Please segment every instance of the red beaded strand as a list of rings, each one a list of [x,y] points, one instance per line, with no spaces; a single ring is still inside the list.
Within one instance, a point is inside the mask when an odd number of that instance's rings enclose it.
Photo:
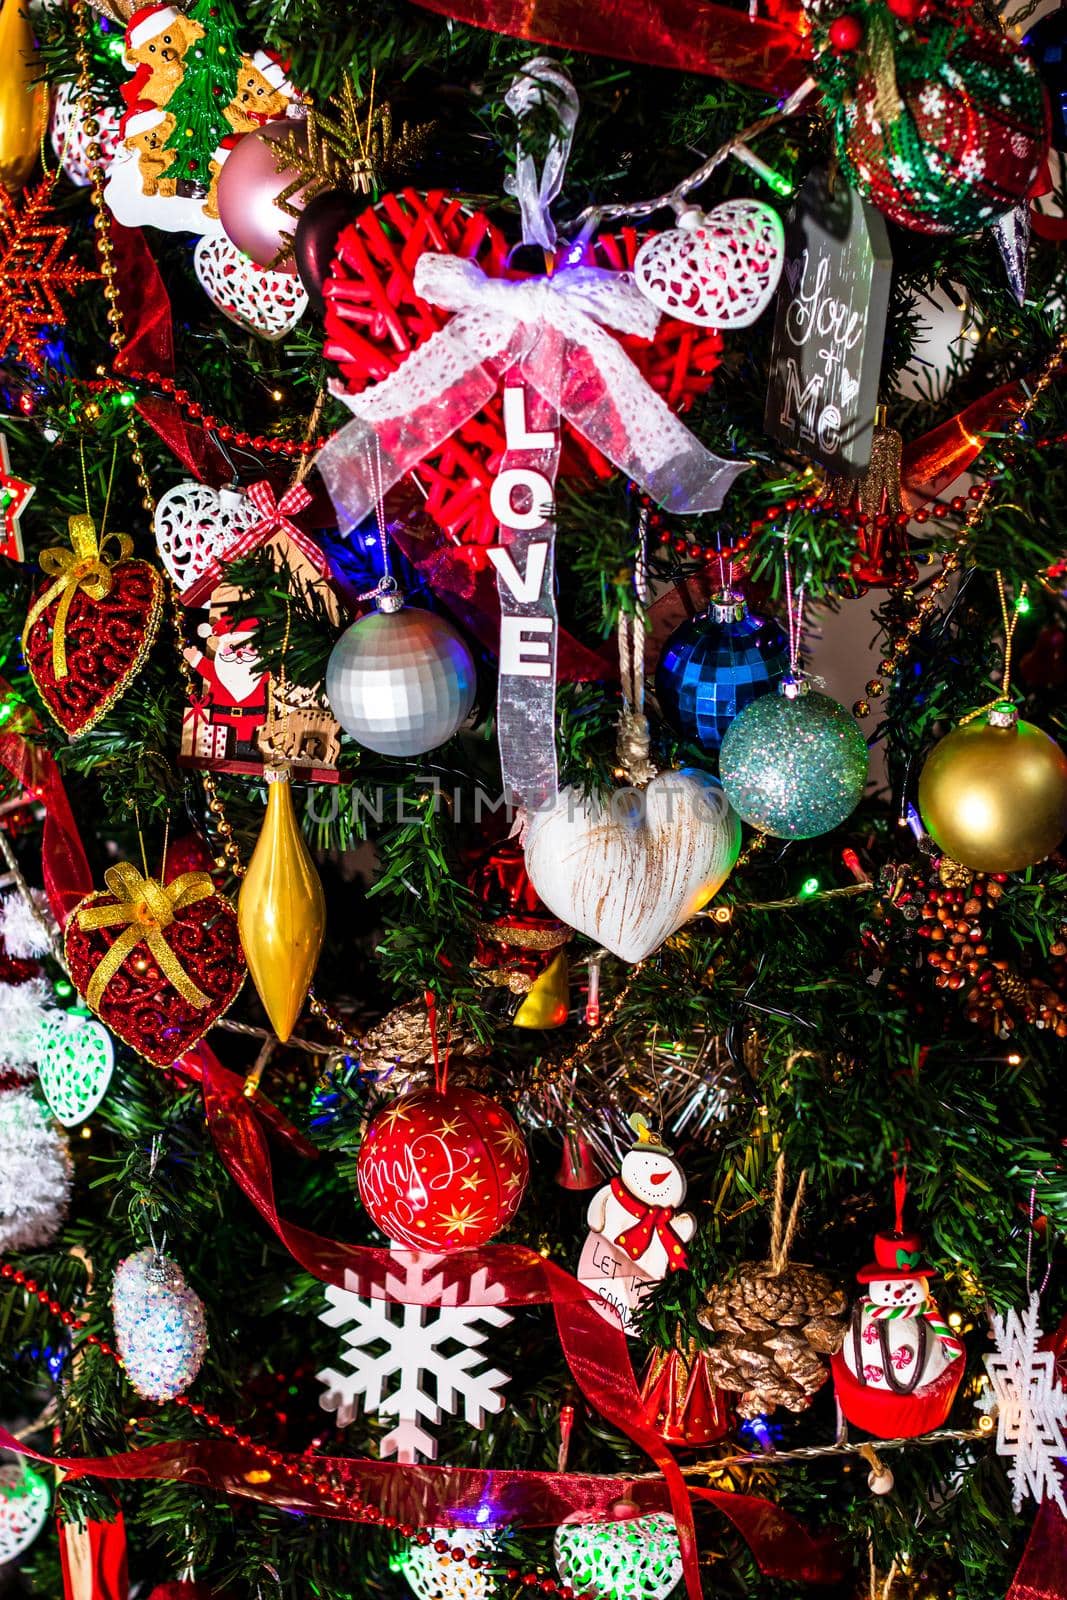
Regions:
[[[205,1406],[181,1394],[172,1401],[202,1423],[248,1451],[257,1460],[308,1487],[324,1492],[331,1509],[356,1511],[363,1520],[383,1528],[419,1546],[432,1545],[440,1560],[466,1564],[474,1571],[484,1565],[484,1558],[476,1554],[467,1555],[460,1546],[450,1547],[446,1539],[433,1540],[430,1533],[368,1504],[357,1493],[337,1487],[338,1465],[331,1461],[316,1462],[317,1471],[298,1468],[287,1462],[284,1456],[224,1421]],[[85,1341],[122,1367],[122,1359],[111,1343],[86,1330],[86,1322],[65,1308],[34,1280],[8,1262],[0,1263],[0,1277],[9,1280],[33,1296],[66,1326],[83,1334]],[[506,1578],[565,1600],[593,1600],[576,1595],[574,1590],[536,1572],[510,1568]]]
[[[324,445],[328,436],[323,435],[312,441],[271,438],[261,434],[254,435],[219,421],[213,413],[208,412],[169,376],[151,369],[131,371],[126,381],[107,377],[87,383],[84,387],[95,393],[125,391],[131,380],[147,384],[164,392],[182,409],[188,418],[226,443],[231,443],[238,448],[283,455],[290,459],[315,455]]]

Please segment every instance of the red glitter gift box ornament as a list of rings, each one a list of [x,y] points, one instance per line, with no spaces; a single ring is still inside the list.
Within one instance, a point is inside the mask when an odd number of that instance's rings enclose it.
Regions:
[[[31,602],[21,643],[30,675],[50,714],[71,738],[90,730],[124,694],[152,648],[162,612],[163,586],[159,572],[145,561],[131,559],[132,541],[122,533],[99,538],[92,517],[82,514],[69,518],[70,549],[59,545],[42,550],[39,563],[47,578]]]
[[[72,980],[90,1008],[115,1034],[155,1066],[166,1067],[194,1045],[227,1010],[241,988],[245,974],[234,909],[205,873],[185,873],[165,885],[141,874],[131,863],[121,863],[104,873],[108,891],[90,894],[79,902],[65,926],[65,956]]]
[[[331,273],[325,285],[325,356],[337,364],[349,393],[359,393],[390,375],[412,352],[447,324],[450,315],[417,296],[413,283],[414,266],[425,250],[473,259],[488,277],[526,278],[507,266],[508,242],[483,213],[471,211],[441,190],[422,194],[406,189],[367,208],[339,237]],[[498,522],[489,505],[489,492],[505,452],[502,400],[499,391],[483,410],[453,433],[443,446],[420,461],[418,473],[428,515],[449,534],[465,543],[490,544],[497,540]],[[652,341],[629,334],[617,339],[652,388],[678,413],[688,410],[696,396],[708,390],[721,357],[722,335],[665,317]],[[618,271],[629,270],[646,236],[627,228],[618,235],[599,236],[588,248],[589,264]],[[581,436],[565,427],[561,474],[607,474],[614,469]]]

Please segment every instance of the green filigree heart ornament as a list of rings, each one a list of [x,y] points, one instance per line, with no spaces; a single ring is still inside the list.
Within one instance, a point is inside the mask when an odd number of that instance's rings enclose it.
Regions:
[[[114,1068],[114,1045],[108,1029],[80,1007],[66,1011],[53,1011],[41,1023],[36,1039],[39,1083],[53,1116],[64,1126],[73,1127],[83,1122],[97,1109],[107,1092]]]

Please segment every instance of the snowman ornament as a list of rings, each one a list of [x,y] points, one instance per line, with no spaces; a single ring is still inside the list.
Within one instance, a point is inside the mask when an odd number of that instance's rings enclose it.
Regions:
[[[642,1116],[636,1114],[628,1120],[636,1135],[635,1144],[623,1158],[620,1173],[593,1195],[586,1215],[590,1230],[578,1269],[577,1278],[601,1300],[605,1317],[618,1319],[629,1336],[637,1335],[635,1313],[649,1285],[687,1266],[686,1246],[696,1233],[696,1218],[681,1209],[687,1190],[686,1176],[671,1152],[657,1139]]]
[[[895,1230],[875,1235],[875,1260],[856,1275],[867,1292],[854,1306],[846,1339],[832,1363],[837,1399],[845,1418],[878,1437],[912,1437],[944,1425],[964,1371],[964,1347],[941,1314],[927,1287],[934,1270],[922,1264],[922,1243],[919,1234],[902,1230],[902,1195]]]

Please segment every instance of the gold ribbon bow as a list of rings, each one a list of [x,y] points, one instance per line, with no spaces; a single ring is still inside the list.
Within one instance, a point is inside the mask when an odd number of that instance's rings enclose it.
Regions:
[[[59,602],[53,626],[52,647],[53,672],[58,681],[69,675],[66,652],[66,626],[69,609],[77,592],[84,592],[92,601],[104,598],[112,588],[112,565],[129,558],[133,549],[132,540],[126,534],[109,534],[99,541],[93,519],[86,514],[77,514],[69,518],[70,549],[58,546],[46,548],[40,554],[40,565],[43,572],[55,580],[33,604],[28,614],[22,638],[24,653],[31,629],[50,604],[59,596]],[[114,555],[104,555],[105,546],[113,542],[115,547]]]
[[[150,877],[143,877],[131,863],[121,863],[105,871],[105,884],[118,903],[109,905],[91,904],[76,911],[78,925],[87,932],[126,923],[126,927],[97,966],[86,989],[85,1000],[95,1011],[110,981],[120,969],[126,958],[143,941],[170,984],[198,1011],[210,1002],[187,974],[163,937],[163,931],[173,922],[178,911],[215,893],[213,883],[206,872],[185,872],[166,885]]]

